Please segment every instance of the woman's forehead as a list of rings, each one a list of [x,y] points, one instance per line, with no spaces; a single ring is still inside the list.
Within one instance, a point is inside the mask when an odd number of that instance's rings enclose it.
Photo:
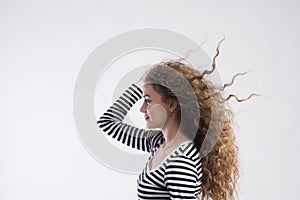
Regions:
[[[155,91],[152,85],[150,84],[146,84],[142,86],[143,94],[144,97],[149,97],[153,98],[157,97],[161,97],[161,95]]]

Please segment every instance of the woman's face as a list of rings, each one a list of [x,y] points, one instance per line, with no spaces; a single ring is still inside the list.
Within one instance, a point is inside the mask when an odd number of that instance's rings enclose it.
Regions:
[[[142,87],[143,91],[144,101],[142,106],[140,109],[141,112],[144,113],[144,117],[146,121],[146,124],[147,128],[163,128],[168,116],[168,105],[164,102],[163,101],[161,95],[155,91],[152,85],[148,84],[147,84]]]

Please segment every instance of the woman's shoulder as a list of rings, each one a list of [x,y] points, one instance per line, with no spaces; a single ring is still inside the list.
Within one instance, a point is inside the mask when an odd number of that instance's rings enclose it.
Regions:
[[[192,141],[179,149],[178,153],[170,158],[166,164],[166,172],[171,173],[179,173],[183,172],[185,174],[190,174],[199,178],[200,177],[202,176],[202,163],[199,152],[198,153],[197,149]]]
[[[200,160],[200,155],[197,149],[192,140],[189,141],[187,141],[186,144],[185,144],[179,148],[177,154],[175,156],[174,155],[172,160],[175,161],[183,161],[185,160],[198,163],[201,159]]]

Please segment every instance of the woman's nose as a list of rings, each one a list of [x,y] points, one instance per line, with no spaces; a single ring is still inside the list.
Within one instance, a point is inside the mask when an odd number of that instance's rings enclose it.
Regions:
[[[144,101],[140,109],[140,112],[145,113],[146,111],[146,102]]]

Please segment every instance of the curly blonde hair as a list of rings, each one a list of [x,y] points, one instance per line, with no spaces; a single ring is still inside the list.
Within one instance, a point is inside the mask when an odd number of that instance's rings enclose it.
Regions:
[[[226,102],[232,97],[235,97],[237,101],[244,101],[256,94],[251,94],[248,98],[239,100],[234,94],[230,94],[227,98],[223,97],[221,93],[225,88],[233,83],[235,76],[244,74],[236,74],[230,83],[221,87],[215,85],[204,78],[204,74],[209,74],[214,71],[216,58],[219,53],[219,44],[217,48],[217,53],[214,57],[213,61],[212,70],[207,70],[202,73],[188,64],[180,60],[163,61],[153,66],[146,74],[144,81],[152,84],[153,88],[161,95],[163,100],[166,101],[173,98],[180,103],[176,113],[176,119],[180,120],[183,117],[187,119],[188,124],[182,127],[182,131],[186,133],[191,126],[196,126],[197,133],[192,137],[202,159],[202,165],[203,175],[201,193],[201,198],[218,200],[223,199],[234,199],[235,195],[237,196],[237,183],[239,178],[238,157],[238,148],[235,141],[234,131],[232,126],[234,114]],[[193,89],[194,94],[190,94],[183,83],[183,79],[187,80]],[[193,103],[190,99],[191,95],[196,95],[198,109],[191,109]],[[198,121],[195,121],[192,112],[196,112],[200,113]],[[168,86],[173,86],[175,91],[171,91]],[[164,70],[167,68],[172,70]]]

